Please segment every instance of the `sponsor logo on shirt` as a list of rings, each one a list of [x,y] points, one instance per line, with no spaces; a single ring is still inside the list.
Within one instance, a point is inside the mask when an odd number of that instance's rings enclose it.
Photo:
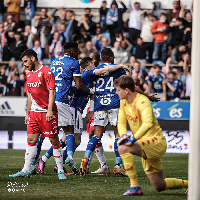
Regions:
[[[38,82],[27,83],[28,87],[40,87],[41,83],[40,79]]]
[[[135,122],[138,120],[138,116],[133,116],[127,115],[127,119]]]

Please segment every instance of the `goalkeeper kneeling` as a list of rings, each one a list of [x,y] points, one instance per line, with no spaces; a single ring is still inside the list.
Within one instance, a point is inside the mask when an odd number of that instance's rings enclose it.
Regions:
[[[163,191],[167,189],[173,189],[188,188],[188,181],[186,180],[172,178],[168,178],[164,179],[163,174],[163,169],[162,165],[161,158],[165,153],[167,148],[166,140],[162,133],[162,130],[154,114],[152,106],[148,98],[141,94],[135,92],[135,85],[133,79],[129,76],[124,75],[116,79],[114,83],[116,88],[116,92],[120,99],[121,99],[120,108],[118,116],[118,130],[120,137],[118,141],[118,150],[123,161],[127,174],[130,179],[130,188],[122,195],[127,196],[140,195],[144,194],[138,182],[137,173],[135,162],[134,155],[142,157],[142,163],[144,170],[154,187],[158,192]],[[127,135],[127,120],[133,135]]]

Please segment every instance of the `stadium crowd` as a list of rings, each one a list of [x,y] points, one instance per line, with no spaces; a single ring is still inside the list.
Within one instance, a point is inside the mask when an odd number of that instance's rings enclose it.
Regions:
[[[24,0],[24,10],[26,19],[24,22],[20,21],[20,8],[21,0],[14,1],[6,0],[4,7],[4,0],[0,0],[0,63],[3,62],[0,66],[0,96],[26,96],[25,79],[26,70],[22,65],[20,57],[21,53],[28,48],[32,49],[36,52],[41,63],[51,63],[54,59],[63,55],[63,45],[69,41],[76,41],[79,46],[79,59],[89,56],[93,52],[100,53],[103,47],[111,48],[115,56],[115,64],[124,63],[129,64],[131,74],[136,84],[146,93],[157,93],[162,101],[171,100],[189,99],[191,92],[191,71],[189,67],[191,63],[192,23],[193,3],[189,9],[179,1],[173,1],[173,9],[167,11],[162,9],[161,1],[154,1],[152,10],[141,10],[140,3],[129,0],[128,8],[122,1],[114,1],[108,6],[106,1],[102,1],[102,5],[99,10],[99,17],[93,15],[90,8],[85,8],[85,14],[77,17],[73,10],[66,10],[61,8],[57,8],[50,12],[45,8],[41,8],[39,13],[36,12],[37,8],[37,0]],[[129,19],[125,22],[123,17],[124,13],[130,11]],[[8,63],[2,61],[7,61]]]

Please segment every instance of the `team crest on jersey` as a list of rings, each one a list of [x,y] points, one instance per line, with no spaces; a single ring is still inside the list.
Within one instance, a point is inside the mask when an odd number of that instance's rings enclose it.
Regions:
[[[39,78],[42,74],[42,72],[39,72],[38,75]]]
[[[28,74],[27,77],[30,77],[30,74]]]
[[[144,104],[145,102],[146,101],[142,101],[141,104]]]
[[[48,74],[49,74],[53,73],[49,71]]]

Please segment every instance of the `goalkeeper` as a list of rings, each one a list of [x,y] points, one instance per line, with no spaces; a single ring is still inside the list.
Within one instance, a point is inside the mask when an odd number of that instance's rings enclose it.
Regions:
[[[142,163],[144,170],[154,187],[158,192],[163,191],[167,189],[177,189],[184,188],[188,187],[188,181],[180,179],[172,178],[168,178],[164,179],[163,174],[163,170],[161,161],[161,157],[165,154],[167,146],[166,140],[162,133],[162,130],[153,112],[153,109],[150,102],[148,98],[140,94],[135,92],[135,85],[133,79],[129,76],[124,75],[116,79],[114,83],[116,88],[116,92],[121,100],[119,113],[118,116],[118,130],[120,137],[118,141],[118,150],[123,161],[127,174],[130,179],[130,188],[123,194],[124,196],[141,195],[143,194],[142,190],[139,185],[137,175],[137,171],[136,169],[134,155],[142,157]],[[131,136],[127,136],[127,120],[133,135]]]

